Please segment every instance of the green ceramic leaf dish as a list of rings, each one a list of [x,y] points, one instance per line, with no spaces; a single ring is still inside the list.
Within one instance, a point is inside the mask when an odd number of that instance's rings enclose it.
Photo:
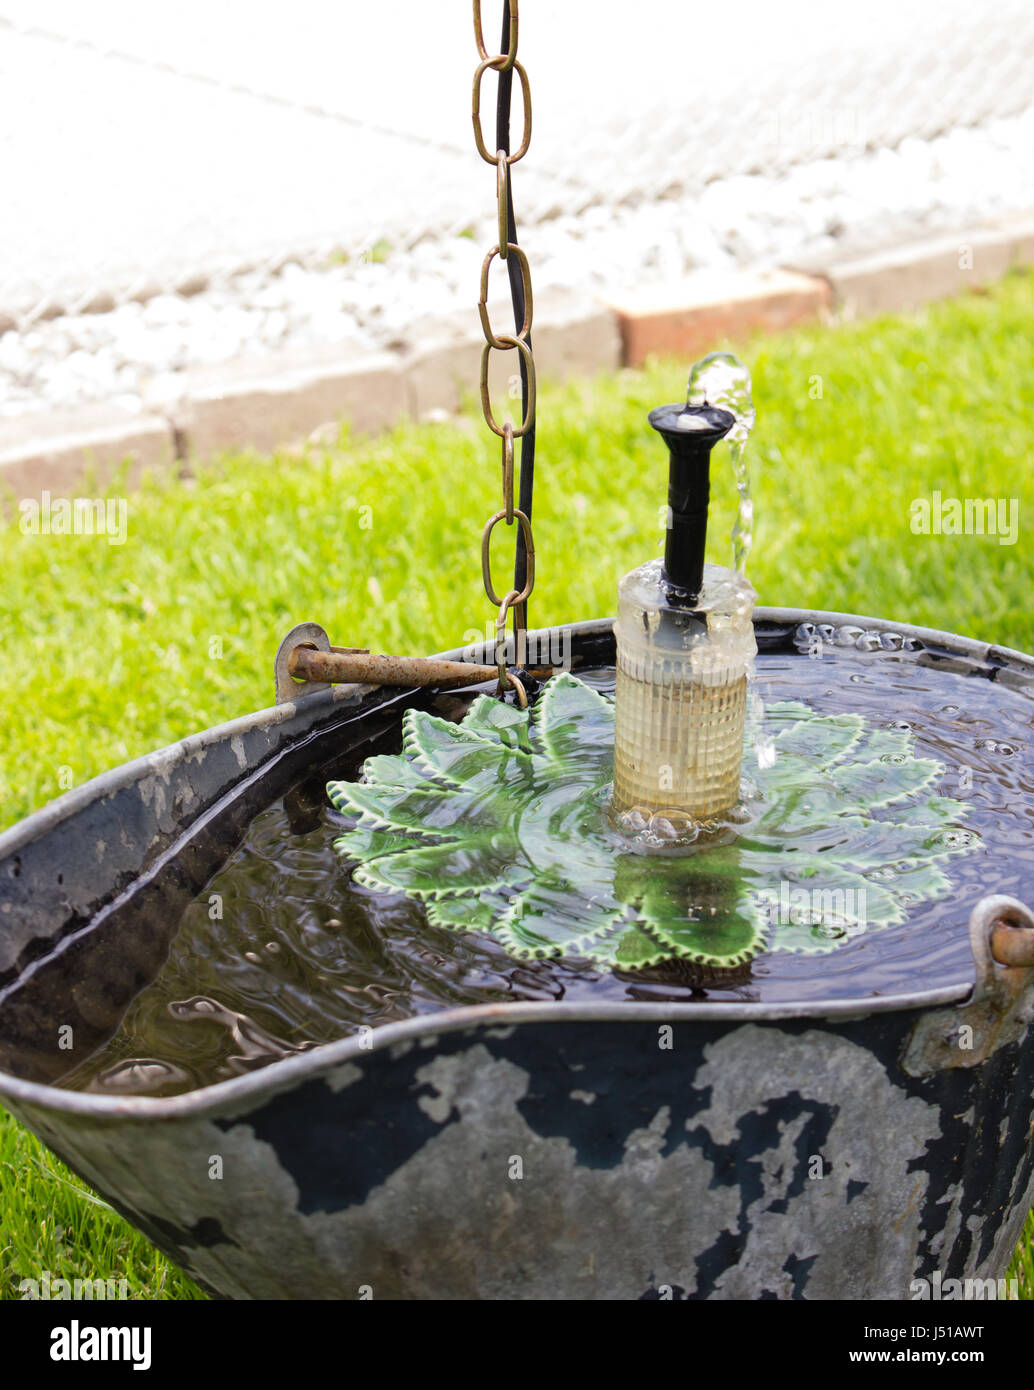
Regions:
[[[568,957],[633,971],[677,959],[712,968],[735,968],[768,951],[827,952],[860,934],[904,922],[913,905],[948,894],[947,862],[980,843],[962,824],[967,806],[936,792],[946,769],[935,760],[914,756],[909,731],[873,727],[859,714],[822,715],[795,700],[770,705],[748,730],[743,759],[750,815],[732,841],[673,855],[632,853],[606,819],[605,806],[612,774],[614,703],[570,674],[552,678],[532,711],[521,711],[482,694],[459,725],[413,709],[405,714],[402,754],[368,759],[361,782],[330,782],[330,802],[355,825],[334,842],[367,888],[420,900],[435,927],[492,935],[516,958]]]

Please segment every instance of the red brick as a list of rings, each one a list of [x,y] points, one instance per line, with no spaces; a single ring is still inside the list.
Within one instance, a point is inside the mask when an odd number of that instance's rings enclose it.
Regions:
[[[682,281],[651,286],[608,297],[619,321],[625,366],[640,366],[650,354],[695,358],[727,341],[741,341],[756,330],[779,330],[818,316],[831,305],[831,291],[827,281],[794,271],[780,269],[771,271],[696,272]]]

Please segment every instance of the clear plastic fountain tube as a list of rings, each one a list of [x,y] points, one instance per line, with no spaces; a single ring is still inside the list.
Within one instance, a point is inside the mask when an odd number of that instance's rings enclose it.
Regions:
[[[745,577],[721,566],[705,565],[702,593],[692,607],[680,606],[680,594],[665,579],[661,559],[654,559],[626,575],[619,584],[619,614],[615,627],[617,658],[615,757],[612,814],[618,823],[636,832],[658,817],[679,832],[729,811],[738,803],[748,682],[757,648],[751,621],[757,595]]]

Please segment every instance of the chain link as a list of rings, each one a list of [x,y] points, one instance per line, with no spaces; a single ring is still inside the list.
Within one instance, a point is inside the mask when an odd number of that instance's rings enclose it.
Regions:
[[[496,192],[498,215],[498,253],[501,260],[506,261],[510,244],[508,240],[508,209],[509,167],[505,151],[500,150],[497,154],[497,188]]]
[[[518,9],[518,0],[507,0],[509,19],[509,45],[507,54],[498,56],[492,61],[503,64],[499,71],[506,71],[513,67],[516,60],[519,22]],[[480,0],[473,0],[473,13],[476,43],[479,56],[482,60],[489,60],[491,56],[488,51],[484,39]]]
[[[512,526],[514,519],[514,502],[513,493],[514,471],[514,455],[513,444],[514,434],[512,422],[507,421],[503,428],[503,445],[502,478],[503,494],[505,505],[505,519],[507,526]]]
[[[504,54],[479,63],[474,77],[472,99],[472,110],[475,144],[482,159],[491,164],[496,164],[500,151],[493,155],[486,146],[482,129],[480,110],[480,92],[485,72],[491,69],[501,73],[506,71]],[[524,157],[530,145],[532,118],[530,87],[526,71],[520,62],[514,62],[513,69],[517,74],[521,85],[524,110],[524,123],[521,143],[517,151],[505,155],[506,165],[512,165]]]
[[[514,688],[522,705],[527,703],[521,682],[505,668],[505,626],[508,612],[513,611],[517,644],[526,624],[525,605],[535,583],[534,543],[530,517],[514,504],[514,439],[522,438],[522,467],[524,463],[525,439],[534,435],[536,398],[535,364],[530,339],[533,315],[532,286],[528,259],[511,235],[511,167],[528,152],[532,128],[531,94],[527,74],[517,58],[518,32],[518,0],[504,0],[508,39],[507,53],[490,54],[484,40],[481,0],[473,0],[474,32],[480,60],[473,79],[472,120],[476,148],[482,159],[496,167],[498,242],[487,254],[482,265],[478,310],[485,339],[480,368],[480,392],[485,422],[502,441],[502,487],[504,507],[489,519],[482,534],[482,571],[486,594],[496,610],[496,654],[501,692],[507,684]],[[523,107],[523,128],[520,146],[514,153],[501,147],[493,154],[486,145],[481,116],[481,88],[486,70],[497,71],[501,84],[508,73],[516,72],[521,88]],[[508,420],[500,427],[493,412],[489,382],[491,351],[516,351],[522,366],[523,418],[519,426]],[[511,291],[515,312],[523,321],[515,334],[497,334],[492,327],[487,305],[491,264],[497,256],[504,263],[517,262],[524,313],[520,311],[515,274],[511,267]],[[512,588],[500,599],[493,585],[491,569],[491,541],[494,530],[501,520],[510,528],[517,522],[518,552],[524,555],[523,588]],[[509,146],[508,91],[504,137],[497,128],[497,139]]]
[[[482,267],[479,306],[479,313],[486,342],[493,348],[501,348],[505,345],[492,331],[487,305],[489,285],[489,273],[493,259],[498,255],[504,261],[508,252],[512,252],[520,268],[525,301],[522,325],[516,337],[526,342],[531,330],[533,315],[533,298],[528,258],[522,249],[514,243],[508,243],[504,246],[496,245],[485,258]],[[508,345],[512,345],[513,340],[512,336],[506,340]]]
[[[508,611],[519,602],[519,596],[516,590],[511,590],[499,603],[496,624],[495,647],[495,657],[498,671],[500,692],[509,684],[515,691],[521,708],[527,708],[528,701],[524,685],[518,677],[507,669],[507,657],[505,627]]]
[[[507,600],[509,606],[520,604],[526,601],[534,586],[534,546],[530,520],[523,511],[513,508],[513,516],[519,523],[524,536],[527,555],[527,575],[524,587],[521,591],[513,590],[511,599]],[[490,602],[495,605],[505,602],[497,596],[492,582],[490,549],[492,532],[500,521],[507,520],[508,525],[512,525],[512,520],[507,519],[507,510],[500,510],[491,517],[485,527],[482,540],[482,570],[485,589]],[[512,503],[512,492],[509,501]]]

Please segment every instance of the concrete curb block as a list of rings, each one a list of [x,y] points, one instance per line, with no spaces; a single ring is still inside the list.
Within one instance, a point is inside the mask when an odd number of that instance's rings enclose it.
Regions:
[[[850,316],[864,317],[916,308],[922,304],[992,284],[1013,268],[1034,263],[1034,217],[1014,218],[993,228],[984,228],[898,247],[870,256],[811,267],[829,281],[838,308]]]
[[[203,458],[225,451],[252,449],[267,452],[299,442],[327,423],[345,417],[359,433],[372,433],[392,425],[407,412],[404,371],[396,354],[348,356],[340,352],[304,357],[293,355],[184,373],[184,394],[169,408],[182,451],[188,458]]]
[[[373,434],[408,416],[418,420],[443,418],[476,390],[483,342],[473,312],[415,327],[409,336],[420,348],[369,355],[348,347],[240,361],[185,373],[177,400],[151,403],[137,415],[105,402],[0,422],[0,489],[27,498],[74,488],[92,472],[103,482],[128,458],[130,484],[147,468],[167,467],[179,460],[247,448],[269,451],[325,436],[345,418],[358,433]],[[1034,214],[1022,214],[950,237],[941,236],[858,259],[766,271],[698,272],[681,282],[617,293],[606,304],[578,293],[554,294],[538,300],[532,333],[539,378],[558,378],[640,364],[653,352],[690,357],[758,330],[776,330],[838,310],[848,317],[893,312],[989,284],[1015,266],[1034,264]]]
[[[65,411],[55,411],[36,416],[18,418],[0,423],[0,499],[11,489],[17,498],[40,498],[44,490],[56,494],[71,491],[92,474],[100,485],[106,484],[123,464],[129,461],[128,484],[137,483],[144,469],[169,467],[176,459],[175,435],[169,421],[156,414],[130,412],[108,403],[96,403]]]

